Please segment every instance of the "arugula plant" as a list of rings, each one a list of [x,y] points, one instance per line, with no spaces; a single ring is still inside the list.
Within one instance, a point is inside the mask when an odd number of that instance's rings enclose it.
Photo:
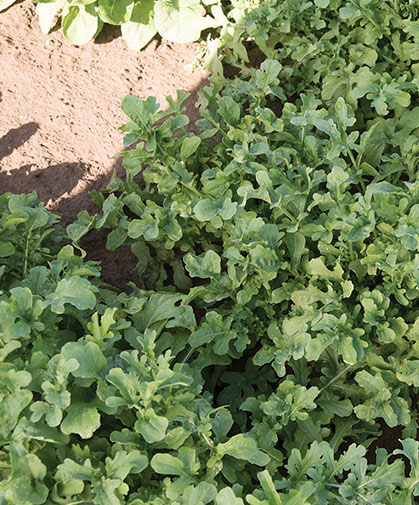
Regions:
[[[55,240],[63,236],[54,216],[34,204],[34,196],[1,196],[0,249],[4,254],[0,301],[0,505],[54,504],[141,505],[351,505],[413,505],[419,496],[418,427],[419,363],[419,190],[417,137],[419,133],[418,82],[416,72],[417,21],[411,19],[414,3],[395,2],[392,12],[387,2],[304,1],[252,4],[242,21],[245,31],[271,28],[257,40],[269,58],[231,79],[215,75],[201,97],[200,133],[190,133],[183,103],[188,94],[180,91],[163,112],[154,98],[125,97],[121,106],[129,119],[121,128],[127,150],[122,153],[126,178],[113,177],[108,187],[91,195],[100,212],[91,216],[84,210],[65,232],[73,243],[57,249]],[[100,281],[100,266],[85,259],[81,238],[92,230],[108,230],[107,249],[129,246],[138,259],[136,270],[141,288],[132,283],[123,293]]]
[[[287,503],[327,504],[341,503],[410,504],[418,497],[417,465],[418,325],[417,299],[419,295],[418,158],[419,109],[415,105],[419,89],[408,58],[401,59],[394,44],[385,54],[381,51],[370,67],[359,70],[372,84],[364,94],[362,78],[346,79],[330,90],[330,71],[317,75],[289,67],[276,50],[259,67],[246,69],[233,80],[215,76],[201,95],[201,134],[188,132],[188,119],[181,105],[187,95],[179,91],[176,101],[168,97],[169,110],[161,111],[154,98],[125,97],[122,106],[130,121],[120,128],[125,134],[125,145],[135,147],[122,153],[126,176],[123,181],[114,176],[107,188],[91,196],[102,212],[92,216],[84,212],[66,230],[76,245],[91,229],[109,229],[107,246],[111,251],[128,244],[138,259],[137,271],[143,290],[179,296],[180,307],[191,307],[197,323],[176,339],[163,333],[156,341],[162,352],[170,348],[175,363],[186,365],[200,375],[202,387],[215,409],[222,407],[230,441],[220,441],[224,449],[236,440],[243,448],[251,438],[268,460],[256,455],[242,463],[235,448],[225,460],[223,449],[207,454],[207,477],[199,477],[204,502],[260,504]],[[164,469],[150,461],[155,473],[166,475],[164,498],[158,492],[140,503],[192,503],[198,498],[179,480],[183,475],[173,459]],[[383,431],[396,430],[401,441],[391,456]],[[350,67],[354,43],[349,37],[342,51],[342,67]],[[411,28],[401,41],[414,59],[415,33]],[[220,497],[206,485],[224,486],[221,482],[232,488]],[[411,470],[403,469],[402,453],[412,462]],[[337,14],[322,7],[325,19]],[[210,432],[204,433],[210,449],[212,437]],[[390,70],[387,58],[399,63]],[[250,470],[249,463],[263,468]]]
[[[418,441],[404,436],[401,447],[391,453],[379,447],[373,462],[367,456],[368,445],[378,432],[376,423],[357,421],[352,402],[364,403],[366,395],[353,387],[343,371],[329,370],[313,376],[310,364],[304,358],[291,360],[286,377],[267,366],[257,367],[247,364],[245,374],[232,365],[239,362],[239,320],[245,328],[258,332],[250,313],[238,314],[236,309],[226,314],[214,307],[200,318],[190,296],[172,290],[146,291],[133,287],[131,294],[120,293],[100,282],[98,266],[79,257],[69,244],[29,270],[0,295],[0,456],[1,464],[0,503],[6,505],[90,503],[101,505],[191,504],[238,505],[346,503],[412,503],[418,492]],[[371,352],[371,362],[354,376],[364,390],[382,393],[388,383],[399,386],[388,367],[381,368]],[[193,278],[218,263],[214,256],[207,253],[204,260],[190,258],[187,264]],[[339,367],[338,359],[325,359],[328,368]],[[321,380],[330,374],[337,374],[325,385]],[[306,437],[290,435],[301,428]]]
[[[416,75],[417,47],[408,37],[416,32],[419,12],[419,0],[369,0],[365,1],[351,0],[309,0],[302,2],[298,0],[270,0],[266,1],[250,0],[233,0],[231,11],[224,17],[219,35],[206,43],[202,50],[201,61],[214,72],[223,73],[223,62],[245,70],[260,58],[259,52],[269,58],[276,57],[281,61],[291,75],[298,77],[299,87],[289,89],[298,93],[310,83],[318,85],[327,77],[324,87],[331,88],[327,83],[332,82],[335,91],[350,78],[357,82],[367,77],[354,77],[357,67],[373,70],[378,58],[381,64],[377,72],[397,75],[405,64],[411,61]]]
[[[15,281],[23,280],[30,268],[44,263],[49,259],[54,257],[54,252],[58,252],[58,243],[63,240],[64,234],[61,228],[57,226],[58,216],[48,211],[41,205],[36,205],[36,192],[28,195],[14,195],[7,193],[0,196],[0,275],[1,285],[3,289],[9,288]]]

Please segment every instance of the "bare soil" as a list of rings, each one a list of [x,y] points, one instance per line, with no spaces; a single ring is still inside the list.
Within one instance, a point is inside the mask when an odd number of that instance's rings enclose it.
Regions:
[[[120,170],[120,162],[112,157],[123,149],[122,136],[117,128],[127,120],[119,106],[125,94],[134,94],[143,99],[151,95],[155,95],[164,109],[167,105],[164,97],[176,94],[176,89],[184,89],[193,93],[186,103],[192,123],[197,116],[195,106],[197,90],[205,84],[207,76],[200,72],[188,73],[184,67],[194,59],[196,44],[183,45],[154,40],[140,53],[129,50],[120,34],[119,27],[106,26],[97,39],[82,46],[72,46],[63,36],[59,27],[46,36],[40,30],[35,12],[35,4],[30,0],[25,0],[0,13],[0,192],[26,193],[36,190],[39,199],[50,209],[61,213],[64,226],[72,221],[80,210],[95,211],[88,195],[89,191],[105,186],[115,168]],[[131,278],[131,274],[122,274],[118,265],[106,264],[105,276],[119,284]],[[103,250],[103,238],[97,237],[97,246],[91,243],[94,259],[107,259],[97,251]]]

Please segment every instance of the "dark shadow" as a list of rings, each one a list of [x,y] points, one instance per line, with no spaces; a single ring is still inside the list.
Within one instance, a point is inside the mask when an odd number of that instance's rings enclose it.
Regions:
[[[61,16],[57,16],[55,23],[50,29],[48,33],[48,35],[50,35],[61,30]]]
[[[0,104],[2,101],[2,97],[3,95],[1,91],[0,92]]]
[[[34,169],[34,165],[24,165],[18,169],[8,172],[0,172],[0,194],[6,192],[11,192],[16,194],[23,193],[28,193],[34,190],[37,190],[38,200],[46,203],[51,200],[53,202],[72,190],[84,175],[88,167],[82,163],[62,163],[43,169]]]
[[[94,44],[105,44],[114,40],[122,36],[121,31],[121,27],[119,26],[109,24],[105,23],[102,29],[99,33],[94,40]]]
[[[34,135],[39,128],[38,124],[34,122],[31,122],[20,126],[17,128],[11,129],[7,134],[0,138],[0,160],[7,156],[16,149],[23,145],[32,135]]]

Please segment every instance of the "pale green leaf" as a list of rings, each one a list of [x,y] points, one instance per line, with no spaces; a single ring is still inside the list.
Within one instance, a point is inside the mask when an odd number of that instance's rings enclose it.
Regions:
[[[120,25],[130,20],[134,6],[134,0],[98,0],[97,5],[97,12],[99,16],[104,22],[115,25]]]
[[[72,434],[76,434],[85,439],[91,438],[93,434],[101,425],[100,419],[100,415],[96,408],[86,403],[82,403],[78,402],[71,405],[67,410],[67,414],[66,416],[61,424],[61,431],[65,434],[69,435]]]
[[[154,19],[157,30],[162,37],[172,42],[181,43],[193,42],[199,38],[201,31],[205,26],[203,18],[203,9],[199,0],[157,0],[155,3],[155,12]]]
[[[52,311],[58,314],[64,313],[66,304],[70,304],[80,310],[93,309],[96,304],[96,298],[93,290],[94,288],[88,280],[76,275],[68,279],[63,279],[58,283],[54,292],[47,297],[46,302],[50,305]]]
[[[85,44],[94,38],[97,32],[100,30],[102,21],[98,18],[93,7],[89,5],[87,6],[76,6],[74,5],[69,7],[67,13],[62,20],[62,29],[64,35],[72,44],[79,45]]]
[[[121,29],[122,34],[130,49],[139,51],[149,43],[152,38],[156,35],[157,31],[154,20],[153,14],[154,0],[144,0],[135,3],[130,20],[122,24]]]
[[[106,367],[107,361],[97,344],[93,342],[82,343],[74,342],[69,342],[62,348],[61,353],[65,360],[75,359],[79,365],[79,367],[71,373],[76,377],[85,378],[99,378],[101,373],[104,369]]]
[[[41,30],[44,34],[48,34],[53,27],[55,23],[57,16],[61,10],[64,5],[64,0],[58,0],[48,3],[38,3],[36,10],[39,19],[39,23]]]

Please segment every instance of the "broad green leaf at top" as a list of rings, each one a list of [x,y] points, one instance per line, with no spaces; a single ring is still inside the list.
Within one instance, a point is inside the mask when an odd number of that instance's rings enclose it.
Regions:
[[[199,38],[201,31],[205,28],[205,24],[203,8],[199,0],[156,0],[154,10],[155,14],[154,19],[157,29],[160,35],[171,42],[184,43],[195,41]]]

